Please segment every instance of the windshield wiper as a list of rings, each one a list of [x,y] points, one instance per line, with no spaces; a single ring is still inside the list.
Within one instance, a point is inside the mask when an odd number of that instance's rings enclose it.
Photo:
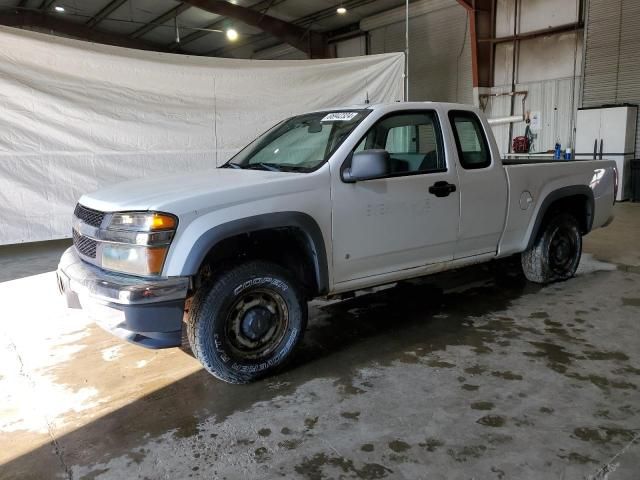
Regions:
[[[259,168],[259,169],[278,172],[281,171],[280,167],[276,164],[260,162],[256,163],[250,164],[243,168],[252,169]]]
[[[239,164],[232,162],[228,162],[224,164],[219,168],[227,168],[242,169],[243,167]]]

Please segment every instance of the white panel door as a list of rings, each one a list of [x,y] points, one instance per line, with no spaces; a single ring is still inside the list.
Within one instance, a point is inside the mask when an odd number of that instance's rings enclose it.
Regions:
[[[603,153],[620,154],[627,153],[626,149],[628,144],[627,137],[632,135],[627,130],[629,122],[629,109],[624,106],[619,108],[604,108],[600,110],[601,114],[601,120],[600,137],[603,142]]]
[[[597,142],[599,142],[600,137],[601,109],[585,109],[578,111],[576,126],[576,142],[575,153],[581,158],[593,158],[594,146],[598,147]]]

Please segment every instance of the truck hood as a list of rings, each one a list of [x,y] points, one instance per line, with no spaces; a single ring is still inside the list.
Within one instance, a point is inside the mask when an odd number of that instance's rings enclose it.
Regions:
[[[197,209],[207,209],[257,198],[271,196],[276,192],[283,193],[292,190],[281,185],[274,189],[272,184],[277,183],[291,184],[307,174],[255,170],[225,169],[210,169],[186,174],[161,176],[127,181],[104,188],[82,196],[79,202],[87,207],[106,212],[141,210],[164,211],[178,215]]]

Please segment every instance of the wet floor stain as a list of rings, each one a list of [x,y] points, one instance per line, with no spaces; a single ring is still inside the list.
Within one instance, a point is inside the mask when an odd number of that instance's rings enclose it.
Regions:
[[[485,445],[473,445],[471,446],[466,446],[455,448],[451,448],[447,450],[447,454],[457,462],[466,462],[466,461],[479,458],[486,452],[487,448]]]
[[[271,455],[270,457],[269,450],[265,447],[258,447],[254,452],[254,456],[257,462],[259,463],[263,463],[267,462],[271,460]]]
[[[616,374],[617,375],[624,375],[629,374],[636,375],[640,375],[640,368],[636,368],[632,366],[628,365],[627,365],[623,367],[612,371],[612,373]]]
[[[479,386],[477,385],[468,384],[464,384],[460,387],[463,389],[467,391],[477,391],[479,388]]]
[[[306,418],[304,422],[304,424],[307,430],[311,430],[315,428],[315,427],[318,422],[319,417],[315,416],[317,417],[310,418]]]
[[[590,427],[580,427],[575,429],[573,433],[575,437],[583,441],[601,444],[613,443],[618,445],[622,445],[626,444],[635,438],[636,436],[632,430],[618,428],[600,427],[596,428]]]
[[[496,406],[491,402],[486,401],[482,401],[480,402],[475,402],[471,404],[471,408],[475,410],[491,410]]]
[[[456,366],[455,364],[449,362],[438,360],[431,360],[427,362],[427,365],[433,368],[452,368]]]
[[[486,415],[477,420],[476,423],[484,426],[493,427],[501,427],[505,425],[506,421],[505,417],[498,415]]]
[[[566,376],[583,382],[589,382],[607,393],[611,389],[631,390],[635,390],[637,389],[636,385],[630,382],[614,380],[595,374],[590,374],[584,375],[574,372],[566,374],[568,375]]]
[[[616,389],[632,391],[637,387],[627,378],[619,379],[586,370],[584,359],[622,375],[637,374],[628,363],[630,357],[619,350],[593,347],[582,338],[585,331],[576,332],[571,325],[558,322],[558,313],[536,312],[532,322],[526,311],[501,311],[524,293],[536,293],[538,287],[529,290],[517,285],[477,287],[466,292],[440,294],[437,300],[426,300],[422,289],[403,291],[394,289],[375,296],[367,295],[317,309],[310,317],[310,331],[305,345],[292,364],[292,368],[277,378],[244,387],[229,387],[199,373],[151,395],[97,425],[128,424],[127,420],[137,419],[136,430],[129,428],[121,437],[127,442],[134,442],[144,434],[152,437],[169,426],[179,428],[174,435],[180,439],[196,439],[201,432],[198,421],[213,416],[220,425],[233,414],[264,402],[274,402],[273,408],[290,408],[278,399],[285,398],[312,378],[328,378],[327,389],[338,392],[339,415],[304,418],[320,410],[302,410],[304,414],[280,423],[259,422],[270,427],[258,430],[259,441],[270,447],[248,448],[251,442],[240,443],[235,455],[245,451],[259,463],[270,463],[281,447],[285,456],[295,454],[302,459],[294,470],[306,478],[381,478],[394,475],[381,458],[400,462],[407,457],[396,454],[409,452],[411,459],[419,452],[450,457],[457,462],[472,461],[515,440],[511,435],[500,435],[514,430],[482,427],[522,426],[521,432],[529,431],[534,422],[513,409],[529,393],[538,419],[554,414],[560,417],[562,413],[544,405],[527,386],[532,380],[526,369],[528,364],[545,374],[551,370],[573,380],[567,388],[582,389],[581,383],[591,382],[607,394]],[[495,408],[493,402],[479,400],[479,390],[490,398],[497,391],[510,391],[510,396],[497,397],[501,415],[486,415],[477,421],[475,440],[459,446],[448,438],[446,443],[433,438],[417,444],[420,449],[400,440],[407,448],[382,444],[376,451],[373,443],[355,444],[353,451],[378,454],[362,456],[381,463],[364,463],[333,453],[308,453],[308,442],[292,437],[283,441],[277,433],[312,438],[339,423],[340,429],[353,425],[343,420],[370,422],[369,414],[361,418],[358,410],[380,384],[359,374],[361,367],[383,370],[389,366],[398,366],[398,362],[407,364],[404,368],[423,368],[424,378],[415,378],[428,391],[437,384],[424,381],[437,368],[437,380],[452,383],[456,394],[463,393],[463,407],[486,412]],[[153,416],[158,425],[142,420],[143,412],[154,406],[173,415],[176,404],[197,416]],[[522,374],[503,369],[513,367],[508,363],[496,363],[496,355],[512,348],[528,363],[516,367]],[[206,447],[223,456],[227,454],[217,440]],[[581,438],[576,433],[574,443],[607,444]],[[91,437],[86,433],[73,435],[70,442]],[[612,434],[609,444],[621,441],[623,436]],[[103,432],[105,428],[91,427],[89,433]],[[612,411],[606,416],[615,419],[621,418]],[[287,427],[279,428],[282,424],[294,426],[295,432]],[[574,462],[568,453],[563,460]],[[338,452],[348,453],[337,445]]]
[[[344,418],[351,420],[357,421],[359,419],[360,413],[359,411],[354,411],[356,412],[342,412],[340,415]]]
[[[364,463],[361,468],[356,467],[353,461],[340,456],[328,455],[324,453],[318,453],[310,457],[305,457],[302,462],[295,466],[294,468],[297,473],[310,480],[319,480],[330,477],[325,472],[326,467],[330,467],[354,478],[365,480],[369,480],[380,479],[386,477],[394,471],[382,465],[375,463]]]
[[[434,438],[429,438],[424,442],[422,442],[418,444],[420,447],[424,448],[429,452],[434,452],[441,447],[445,445],[446,444],[442,441],[438,439]]]
[[[618,351],[585,351],[584,354],[589,360],[612,360],[625,361],[629,360],[629,356],[622,352]]]
[[[290,450],[294,450],[300,446],[303,440],[299,439],[292,439],[290,440],[285,440],[281,442],[278,443],[278,446],[285,449]]]
[[[410,449],[411,445],[401,440],[395,440],[388,443],[388,447],[393,451],[397,453],[401,453],[406,451]]]
[[[583,465],[588,464],[592,464],[596,465],[601,463],[587,455],[585,455],[575,452],[571,452],[565,455],[559,454],[558,457],[562,459],[565,459],[572,463],[577,464]]]
[[[181,425],[180,424],[174,434],[174,437],[179,438],[187,438],[195,436],[199,433],[198,424],[198,418],[191,416],[184,419]]]
[[[523,379],[522,375],[509,371],[494,371],[491,373],[494,377],[498,377],[507,380],[521,380]]]
[[[554,343],[544,342],[530,341],[529,344],[536,348],[536,352],[523,352],[525,356],[544,358],[548,367],[552,370],[558,373],[564,374],[575,358],[575,355],[566,350],[564,346],[558,345]]]
[[[637,297],[631,298],[627,297],[623,297],[622,300],[623,305],[627,306],[640,307],[640,298],[635,298]]]

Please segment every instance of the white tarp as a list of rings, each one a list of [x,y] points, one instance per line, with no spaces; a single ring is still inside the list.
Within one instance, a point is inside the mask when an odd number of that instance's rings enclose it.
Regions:
[[[0,26],[0,244],[16,243],[69,237],[72,210],[80,195],[123,179],[152,175],[157,172],[180,172],[210,167],[223,162],[257,135],[283,118],[314,109],[364,103],[367,94],[372,103],[401,100],[403,95],[403,53],[339,59],[298,61],[256,61],[185,56],[110,47],[8,28]]]

